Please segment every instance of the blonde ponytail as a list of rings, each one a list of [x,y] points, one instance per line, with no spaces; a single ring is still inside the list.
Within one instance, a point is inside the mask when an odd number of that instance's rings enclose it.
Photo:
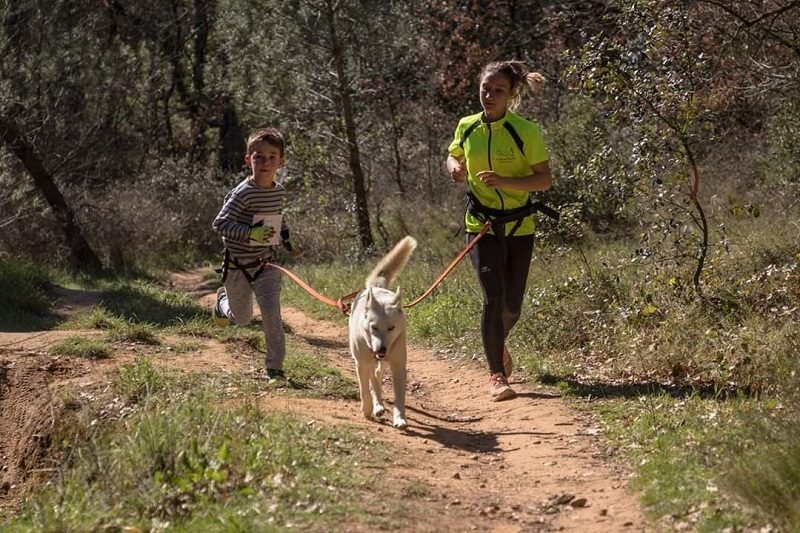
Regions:
[[[545,77],[541,73],[537,72],[530,72],[526,74],[526,80],[529,87],[534,94],[539,91],[546,81]]]

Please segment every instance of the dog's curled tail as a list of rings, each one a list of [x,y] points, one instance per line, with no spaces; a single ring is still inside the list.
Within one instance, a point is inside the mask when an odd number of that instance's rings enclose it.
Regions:
[[[375,287],[388,288],[393,279],[399,275],[405,267],[417,245],[417,241],[412,236],[406,236],[395,245],[393,249],[382,258],[366,279],[366,287]]]

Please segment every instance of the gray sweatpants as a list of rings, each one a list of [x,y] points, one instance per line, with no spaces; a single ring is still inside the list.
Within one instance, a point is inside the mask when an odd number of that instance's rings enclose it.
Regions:
[[[267,268],[253,281],[252,286],[239,269],[229,269],[224,285],[228,297],[220,300],[220,308],[233,324],[246,325],[253,319],[253,295],[255,297],[260,309],[267,350],[265,359],[266,367],[272,369],[282,369],[286,352],[285,337],[281,316],[280,298],[281,288],[281,272],[273,268]]]

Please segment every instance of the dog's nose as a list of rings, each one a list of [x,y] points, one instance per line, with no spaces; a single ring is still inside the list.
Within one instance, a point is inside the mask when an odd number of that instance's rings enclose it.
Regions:
[[[387,353],[387,349],[386,346],[381,345],[378,350],[378,353],[382,355],[384,355]]]

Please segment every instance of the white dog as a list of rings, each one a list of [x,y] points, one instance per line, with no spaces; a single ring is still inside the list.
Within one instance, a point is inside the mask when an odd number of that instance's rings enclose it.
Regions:
[[[349,320],[349,336],[350,350],[355,362],[359,383],[362,413],[368,418],[379,418],[383,413],[381,378],[381,363],[386,361],[391,371],[394,393],[393,426],[402,429],[407,427],[405,415],[406,361],[407,357],[406,338],[406,322],[399,290],[395,293],[388,289],[389,284],[403,270],[417,245],[416,240],[406,235],[388,254],[382,258],[366,279],[365,289],[356,296]]]

